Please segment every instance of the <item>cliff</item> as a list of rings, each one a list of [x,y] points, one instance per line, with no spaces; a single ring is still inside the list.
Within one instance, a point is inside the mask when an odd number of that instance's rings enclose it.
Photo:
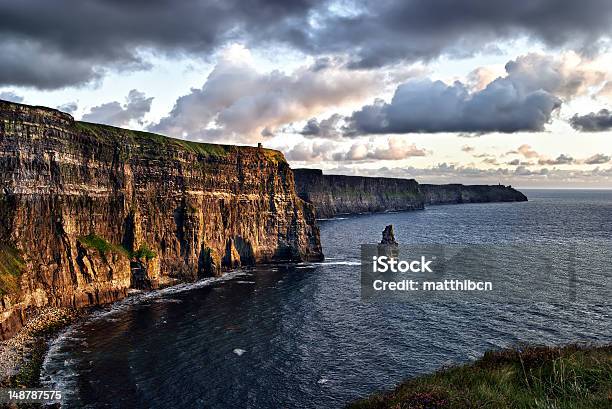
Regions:
[[[293,174],[281,152],[260,148],[193,143],[152,134],[74,121],[70,115],[46,108],[21,105],[0,101],[0,297],[0,338],[10,337],[23,323],[32,307],[55,306],[84,306],[109,302],[125,297],[129,288],[150,288],[220,274],[222,270],[256,263],[296,260],[320,260],[322,255],[313,207],[296,196]]]
[[[322,171],[317,169],[293,169],[297,194],[303,199],[316,207],[317,217],[322,218],[332,217],[339,214],[344,214],[389,211],[415,210],[424,208],[424,199],[415,180],[409,179],[377,178],[337,175],[323,175]]]
[[[352,214],[372,212],[414,210],[423,209],[425,205],[489,202],[527,201],[526,196],[509,186],[497,185],[466,185],[456,184],[442,185],[420,184],[413,179],[404,179],[334,175],[324,175],[320,169],[293,169],[298,196],[314,205],[319,218],[327,218],[342,214]]]
[[[471,185],[451,184],[443,185],[421,184],[420,189],[424,196],[426,204],[432,205],[437,204],[481,203],[486,202],[514,202],[527,201],[527,197],[522,193],[514,189],[510,186],[498,185]]]

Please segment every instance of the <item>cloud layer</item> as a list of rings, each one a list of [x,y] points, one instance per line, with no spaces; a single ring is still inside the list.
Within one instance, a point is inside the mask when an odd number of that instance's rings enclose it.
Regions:
[[[317,66],[301,68],[290,74],[277,71],[266,73],[259,73],[250,63],[225,58],[220,61],[213,70],[202,87],[198,89],[192,89],[190,93],[179,98],[169,115],[159,121],[151,130],[176,137],[182,137],[197,140],[232,140],[242,142],[251,142],[272,136],[277,127],[312,116],[329,107],[335,107],[343,103],[363,99],[380,84],[378,75],[369,72],[349,71],[329,66],[322,68]]]
[[[326,173],[349,174],[355,174],[367,176],[382,176],[404,178],[415,178],[421,183],[454,183],[477,184],[496,184],[500,183],[515,185],[519,184],[524,187],[561,187],[561,188],[590,186],[594,187],[609,186],[612,181],[612,168],[597,167],[587,170],[550,169],[546,167],[530,170],[523,166],[519,166],[514,169],[500,168],[502,167],[483,169],[476,167],[443,162],[433,166],[420,168],[412,166],[371,168],[359,168],[349,167],[343,164],[333,169],[326,170]]]
[[[131,121],[135,121],[143,125],[143,118],[150,110],[153,98],[147,98],[145,94],[133,88],[129,93],[126,99],[126,104],[122,104],[116,101],[107,103],[91,108],[90,112],[82,116],[83,121],[106,124],[121,127],[128,126]]]
[[[58,0],[51,2],[44,0],[26,0],[17,2],[0,2],[0,12],[3,22],[0,28],[0,54],[4,57],[0,69],[0,85],[10,84],[32,86],[48,89],[80,84],[99,78],[109,69],[142,69],[148,66],[142,51],[160,52],[169,55],[188,53],[194,56],[202,56],[208,54],[220,45],[239,37],[267,36],[266,31],[282,30],[291,18],[304,19],[314,3],[307,0],[257,0],[246,2],[227,0],[222,2],[203,0],[173,1],[169,0],[137,1],[92,0],[88,1]]]
[[[529,144],[523,144],[515,150],[507,152],[504,156],[513,155],[519,155],[528,160],[526,162],[519,159],[514,159],[506,163],[506,164],[514,166],[532,166],[536,164],[545,166],[548,165],[580,165],[584,164],[589,165],[595,165],[604,164],[610,162],[610,156],[600,153],[598,153],[584,159],[576,159],[568,154],[560,154],[555,158],[551,158],[534,150]]]
[[[578,64],[569,62],[566,58],[558,58],[537,54],[528,54],[506,64],[506,76],[496,78],[485,86],[476,87],[457,81],[451,85],[427,79],[411,80],[399,86],[389,103],[379,100],[353,113],[345,130],[346,135],[421,133],[454,132],[477,133],[500,132],[509,133],[521,131],[542,131],[551,118],[554,111],[561,106],[563,99],[585,94],[589,86],[601,83],[606,79],[602,72],[585,69]]]
[[[347,55],[352,57],[351,65],[357,67],[377,67],[401,61],[429,60],[440,55],[464,56],[488,50],[494,51],[499,41],[528,37],[552,47],[567,47],[591,53],[598,47],[600,39],[608,35],[612,19],[612,3],[607,0],[518,0],[507,2],[484,0],[457,1],[453,0],[388,0],[380,1],[358,0],[256,0],[245,2],[234,0],[219,1],[197,0],[180,1],[158,0],[153,2],[100,0],[79,1],[67,0],[22,0],[0,2],[0,13],[3,22],[0,28],[0,54],[4,56],[0,69],[0,85],[22,85],[49,89],[79,84],[100,78],[108,69],[141,69],[147,67],[146,52],[180,55],[205,56],[229,42],[240,41],[252,47],[281,44],[311,55]]]
[[[367,141],[355,142],[347,149],[343,146],[331,141],[307,141],[301,142],[290,148],[283,149],[289,161],[310,162],[349,162],[354,163],[371,162],[383,160],[387,161],[395,161],[407,159],[414,157],[422,157],[428,155],[430,152],[418,147],[413,143],[408,142],[405,138],[398,136],[390,136],[383,144]]]

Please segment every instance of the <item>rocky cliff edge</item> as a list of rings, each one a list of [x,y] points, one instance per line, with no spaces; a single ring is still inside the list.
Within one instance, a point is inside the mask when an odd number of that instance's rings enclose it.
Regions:
[[[31,311],[44,306],[84,306],[110,302],[124,297],[130,288],[152,288],[219,274],[224,270],[257,263],[300,260],[321,260],[322,252],[313,207],[296,196],[293,175],[282,153],[270,149],[194,143],[153,134],[76,121],[69,115],[55,110],[0,101],[0,338],[8,338],[20,327]]]

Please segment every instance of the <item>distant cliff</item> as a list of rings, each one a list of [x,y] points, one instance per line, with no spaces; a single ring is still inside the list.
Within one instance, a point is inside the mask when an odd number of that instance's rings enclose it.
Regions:
[[[443,204],[475,203],[490,202],[514,202],[527,201],[527,197],[523,194],[510,186],[498,185],[472,185],[450,184],[442,185],[424,184],[420,184],[420,189],[424,196],[426,204],[432,205]]]
[[[181,281],[219,274],[224,269],[262,262],[292,260],[320,260],[322,256],[318,229],[315,222],[313,207],[296,196],[292,171],[280,152],[261,148],[193,143],[152,134],[74,121],[70,115],[46,108],[21,105],[0,101],[0,314],[0,338],[7,338],[21,326],[30,306],[83,306],[108,302],[124,297],[129,288],[152,288]]]
[[[315,205],[318,218],[327,218],[342,214],[352,214],[372,212],[414,210],[424,209],[424,205],[490,202],[525,201],[528,199],[522,193],[508,186],[498,185],[464,185],[456,184],[442,185],[420,184],[413,179],[405,179],[334,175],[324,175],[320,169],[293,169],[297,193],[304,200]]]
[[[313,204],[316,209],[317,217],[322,218],[332,217],[339,214],[391,211],[424,209],[424,196],[420,193],[418,183],[411,179],[375,178],[338,175],[323,175],[322,171],[317,169],[293,169],[297,194],[306,201]]]

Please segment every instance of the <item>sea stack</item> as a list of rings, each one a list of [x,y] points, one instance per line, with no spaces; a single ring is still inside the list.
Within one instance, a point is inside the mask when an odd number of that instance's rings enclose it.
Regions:
[[[393,225],[387,225],[383,231],[382,235],[382,239],[380,243],[380,244],[385,245],[393,245],[397,246],[398,244],[395,238],[394,234]]]
[[[382,233],[382,239],[378,246],[378,256],[386,256],[392,258],[397,258],[399,253],[399,245],[395,239],[393,225],[387,225]]]

